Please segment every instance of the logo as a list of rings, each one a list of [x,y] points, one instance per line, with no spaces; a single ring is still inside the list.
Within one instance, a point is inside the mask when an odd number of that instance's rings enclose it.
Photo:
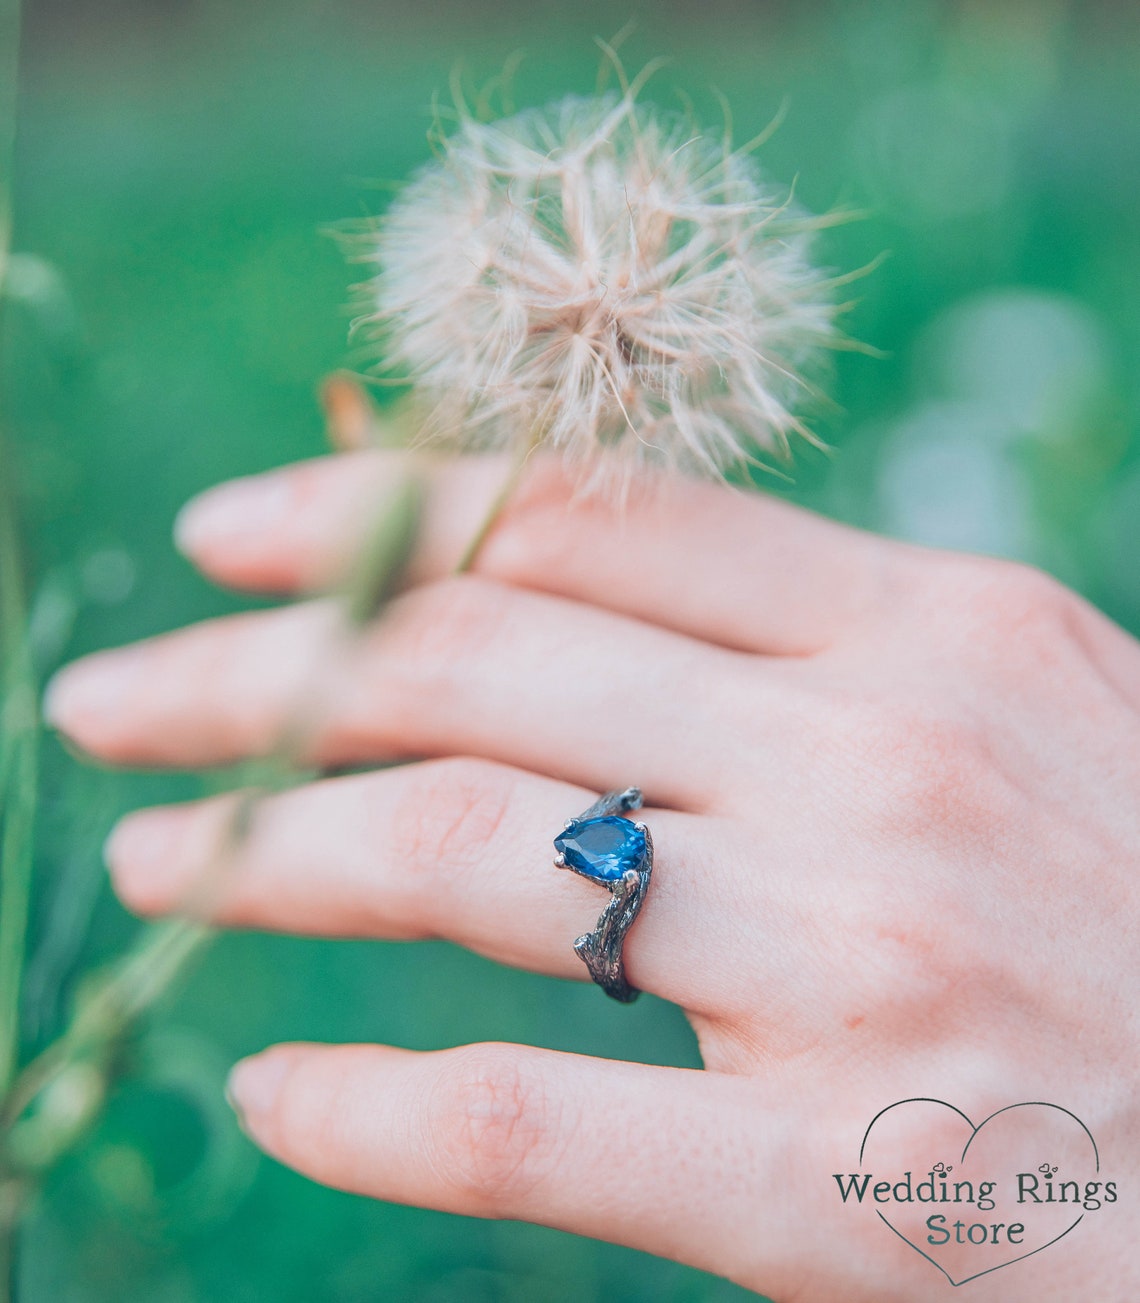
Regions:
[[[842,1203],[873,1217],[957,1286],[1042,1252],[1081,1228],[1082,1223],[1118,1201],[1117,1182],[1102,1175],[1099,1150],[1091,1131],[1075,1114],[1057,1105],[1038,1101],[1009,1105],[975,1123],[959,1108],[937,1099],[916,1098],[899,1101],[881,1110],[867,1127],[859,1152],[859,1171],[832,1174]]]

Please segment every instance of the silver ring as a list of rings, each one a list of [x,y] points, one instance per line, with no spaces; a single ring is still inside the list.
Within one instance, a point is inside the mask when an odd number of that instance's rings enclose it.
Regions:
[[[637,786],[607,793],[575,819],[570,819],[555,840],[555,866],[575,872],[607,888],[612,894],[593,932],[577,937],[573,948],[586,965],[594,981],[611,997],[627,1004],[640,994],[625,978],[622,949],[626,933],[635,920],[648,888],[653,864],[653,842],[646,824],[621,817],[642,806],[642,792]]]

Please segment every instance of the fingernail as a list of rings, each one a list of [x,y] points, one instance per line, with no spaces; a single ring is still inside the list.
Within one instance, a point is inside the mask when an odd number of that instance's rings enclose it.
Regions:
[[[174,543],[182,553],[192,556],[202,548],[256,534],[278,523],[292,507],[292,494],[286,476],[270,473],[231,481],[212,488],[189,501],[177,515],[174,526]]]
[[[130,690],[135,665],[132,653],[121,651],[97,654],[67,666],[56,674],[48,684],[43,697],[42,710],[45,721],[51,726],[70,735],[83,735],[87,722],[98,723],[110,717],[116,717]]]
[[[273,1109],[282,1083],[288,1072],[289,1064],[286,1054],[267,1052],[238,1061],[230,1071],[225,1088],[225,1095],[244,1130],[253,1134]]]

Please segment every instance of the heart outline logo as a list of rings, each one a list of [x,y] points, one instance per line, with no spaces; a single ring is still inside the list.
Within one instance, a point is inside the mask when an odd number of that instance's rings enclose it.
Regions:
[[[1002,1107],[975,1125],[962,1110],[944,1100],[928,1097],[914,1097],[898,1101],[881,1109],[869,1123],[860,1146],[859,1163],[862,1168],[868,1140],[877,1122],[892,1110],[908,1104],[921,1103],[939,1105],[956,1114],[971,1130],[959,1159],[959,1165],[963,1162],[979,1133],[995,1118],[1021,1108],[1048,1108],[1063,1114],[1078,1124],[1087,1137],[1092,1149],[1095,1172],[1100,1172],[1099,1148],[1089,1128],[1079,1117],[1066,1108],[1047,1101],[1027,1101]],[[952,1287],[958,1287],[986,1275],[1032,1257],[1055,1244],[1071,1232],[1084,1218],[1084,1212],[1062,1231],[1045,1243],[1017,1257],[955,1280],[940,1262],[923,1250],[901,1231],[877,1208],[876,1215],[894,1234],[942,1273]]]

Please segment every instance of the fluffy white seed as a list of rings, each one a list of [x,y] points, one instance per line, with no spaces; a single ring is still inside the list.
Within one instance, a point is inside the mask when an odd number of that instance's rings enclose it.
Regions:
[[[815,350],[835,337],[826,282],[807,260],[812,225],[766,185],[751,157],[695,131],[687,120],[639,105],[629,95],[566,100],[489,124],[462,118],[437,159],[412,178],[358,252],[378,273],[363,286],[367,306],[359,322],[381,340],[386,368],[412,383],[426,405],[423,434],[469,447],[526,449],[539,441],[590,467],[632,466],[642,459],[715,475],[765,452],[781,454],[800,425],[793,410],[803,391],[802,368]]]

